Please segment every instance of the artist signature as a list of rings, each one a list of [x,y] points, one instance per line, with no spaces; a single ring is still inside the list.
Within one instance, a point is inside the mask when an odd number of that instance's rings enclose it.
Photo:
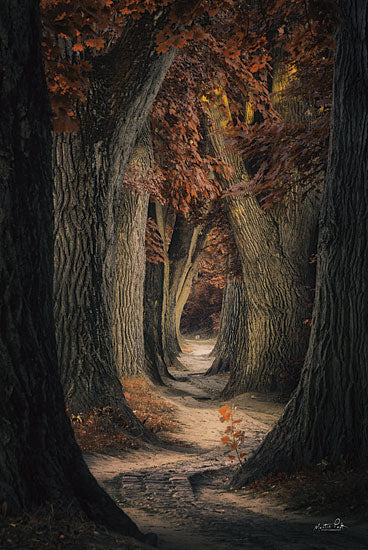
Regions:
[[[336,518],[336,520],[332,523],[324,523],[326,524],[319,523],[315,525],[314,530],[317,531],[340,531],[344,529],[349,528],[345,525],[344,525],[340,518]]]

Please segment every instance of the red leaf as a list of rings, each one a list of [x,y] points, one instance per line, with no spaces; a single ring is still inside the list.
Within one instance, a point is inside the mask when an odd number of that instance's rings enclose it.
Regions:
[[[225,405],[218,409],[218,412],[219,414],[224,416],[229,408],[230,408],[229,405],[225,404],[227,405]]]

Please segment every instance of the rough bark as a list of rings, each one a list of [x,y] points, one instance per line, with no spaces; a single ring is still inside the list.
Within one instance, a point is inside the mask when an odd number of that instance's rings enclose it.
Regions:
[[[119,219],[119,231],[116,254],[115,294],[113,334],[115,362],[119,377],[146,375],[143,326],[143,299],[146,257],[145,252],[145,235],[149,197],[148,193],[132,191],[124,189],[122,195]],[[144,175],[153,164],[153,156],[150,126],[147,122],[141,133],[133,152],[129,165],[137,175]]]
[[[308,339],[308,329],[304,321],[310,317],[311,289],[313,285],[313,272],[308,262],[314,250],[315,235],[313,203],[306,199],[303,206],[304,212],[309,214],[304,218],[280,219],[271,212],[264,214],[257,203],[249,199],[233,199],[229,205],[229,215],[235,233],[247,291],[245,328],[242,346],[239,350],[228,383],[223,392],[226,397],[246,391],[276,391],[284,393],[290,390],[289,384],[285,384],[283,376],[293,370],[305,356]],[[293,253],[294,246],[300,248]]]
[[[144,290],[144,334],[146,365],[151,378],[158,383],[163,383],[162,377],[173,378],[169,372],[164,353],[162,336],[163,330],[163,313],[167,297],[165,293],[165,281],[168,277],[167,236],[168,227],[172,227],[175,221],[175,216],[170,213],[168,208],[156,203],[149,204],[149,217],[153,219],[156,223],[160,233],[163,245],[164,262],[159,262],[155,264],[150,262],[146,262],[146,272]]]
[[[3,73],[0,83],[1,116],[0,139],[0,201],[2,214],[0,218],[0,269],[2,329],[0,339],[1,368],[0,374],[0,502],[7,504],[8,513],[15,513],[50,502],[66,505],[77,504],[94,520],[125,534],[144,539],[134,523],[118,508],[92,477],[75,442],[71,428],[66,416],[62,389],[58,375],[52,295],[53,265],[53,226],[50,112],[41,56],[41,27],[38,3],[30,0],[3,0],[0,5],[0,61]]]
[[[230,371],[233,367],[239,356],[243,357],[243,353],[239,352],[246,341],[245,329],[246,325],[247,295],[244,281],[229,280],[224,290],[224,295],[222,304],[219,331],[215,347],[211,354],[215,356],[215,360],[205,375],[213,375]]]
[[[113,330],[114,349],[117,372],[119,377],[145,375],[144,339],[143,332],[143,296],[145,272],[145,230],[149,195],[124,190],[121,203],[122,209],[116,255],[117,264],[115,290],[115,310]]]
[[[342,456],[357,462],[365,462],[368,454],[368,410],[366,406],[368,381],[367,369],[368,357],[368,341],[366,331],[368,320],[368,292],[367,283],[368,261],[368,188],[366,184],[368,173],[368,107],[366,94],[368,78],[368,6],[365,0],[341,0],[342,22],[336,33],[337,48],[335,53],[332,125],[328,167],[320,220],[316,293],[313,323],[307,355],[299,384],[282,417],[234,480],[234,485],[239,486],[272,472],[295,470],[302,465],[313,467],[323,458],[333,465],[338,464]]]
[[[170,269],[169,246],[176,222],[176,213],[170,211],[168,207],[156,203],[155,207],[156,221],[163,245],[162,279],[162,300],[159,305],[161,309],[161,319],[160,323],[161,331],[160,335],[162,355],[165,367],[165,373],[169,375],[168,367],[175,361],[175,356],[168,352],[168,350],[165,339],[166,313],[170,297]]]
[[[242,266],[243,275],[247,290],[247,309],[245,339],[237,355],[237,361],[230,373],[230,379],[222,395],[229,397],[247,391],[286,391],[281,374],[304,358],[307,347],[308,333],[303,320],[309,317],[310,289],[313,284],[313,273],[309,261],[315,244],[318,207],[316,195],[310,195],[301,203],[294,205],[291,197],[286,211],[277,208],[264,212],[253,194],[249,193],[244,195],[226,198],[229,219],[232,226]],[[216,155],[234,168],[230,180],[220,179],[224,189],[241,181],[248,182],[248,174],[240,155],[230,152],[226,147],[223,134],[212,132],[210,136],[213,149]],[[213,130],[223,129],[232,116],[214,103],[209,110]]]
[[[133,147],[162,81],[173,59],[173,51],[160,56],[156,52],[155,34],[162,25],[167,14],[148,15],[130,24],[110,53],[92,59],[93,69],[90,75],[91,87],[85,104],[78,107],[80,129],[76,134],[55,136],[54,143],[56,230],[55,275],[55,313],[59,359],[64,390],[69,409],[74,412],[84,411],[103,406],[119,407],[124,401],[121,387],[117,378],[114,357],[112,335],[116,248],[122,191],[122,179]]]
[[[154,264],[147,261],[146,268],[144,294],[144,336],[146,365],[150,378],[156,383],[163,384],[162,377],[171,377],[165,364],[162,346],[162,315],[163,267],[162,263]]]

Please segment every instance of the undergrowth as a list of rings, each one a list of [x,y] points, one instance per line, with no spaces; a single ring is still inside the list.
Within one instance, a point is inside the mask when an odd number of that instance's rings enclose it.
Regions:
[[[332,469],[326,458],[312,470],[305,470],[295,473],[286,473],[280,472],[274,475],[264,476],[259,480],[241,489],[243,496],[259,497],[273,500],[291,510],[301,510],[313,513],[335,513],[337,518],[343,514],[358,514],[368,521],[368,465],[356,467],[348,460],[342,458],[340,464]],[[221,442],[226,448],[225,453],[230,460],[234,461],[236,468],[243,467],[246,462],[245,453],[240,451],[245,441],[245,431],[241,429],[242,419],[236,417],[236,406],[226,404],[217,410],[220,415],[220,421],[225,424],[224,434],[221,438]],[[227,476],[224,481],[230,481]]]
[[[338,517],[354,514],[368,519],[368,466],[360,467],[353,467],[343,464],[333,469],[319,467],[313,470],[307,470],[292,474],[279,473],[275,475],[264,477],[243,489],[244,496],[248,495],[266,497],[286,506],[290,510],[302,510],[311,513],[328,513],[334,514]]]
[[[139,378],[129,378],[122,380],[125,398],[136,416],[142,423],[154,433],[165,432],[173,432],[177,431],[177,424],[175,421],[175,407],[155,394],[151,387],[146,381]]]
[[[23,515],[9,518],[4,513],[0,514],[0,548],[23,550],[107,550],[137,550],[142,548],[141,544],[134,539],[109,532],[98,527],[81,513],[77,507],[66,504],[57,508],[52,505],[45,506],[31,513],[24,513]]]
[[[227,425],[224,431],[224,435],[221,439],[222,444],[226,446],[225,454],[227,454],[228,458],[233,461],[237,460],[237,467],[241,467],[245,461],[245,453],[240,451],[245,439],[245,431],[241,427],[243,420],[240,418],[236,418],[237,407],[233,404],[230,406],[226,404],[217,410],[220,415],[220,422],[228,424]]]
[[[95,409],[88,413],[75,415],[70,415],[70,418],[74,432],[75,438],[82,451],[87,452],[93,451],[98,452],[102,451],[107,452],[116,450],[131,449],[135,449],[139,448],[138,440],[129,433],[129,427],[126,422],[124,417],[120,412],[115,410],[110,407],[106,407],[102,409]]]
[[[139,448],[139,440],[129,432],[129,426],[121,413],[109,407],[101,409],[95,409],[87,414],[69,415],[77,442],[83,452],[100,451],[108,452]],[[124,393],[127,403],[141,422],[154,433],[159,433],[164,439],[167,432],[176,432],[177,426],[175,419],[175,409],[172,405],[156,395],[148,382],[140,378],[131,378],[122,380]]]

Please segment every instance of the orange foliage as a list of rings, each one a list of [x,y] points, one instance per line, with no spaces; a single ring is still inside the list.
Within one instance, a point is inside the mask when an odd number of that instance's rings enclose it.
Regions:
[[[133,448],[139,448],[138,443],[129,432],[127,421],[122,414],[114,410],[110,407],[106,407],[102,409],[95,409],[88,414],[71,415],[70,418],[76,440],[82,451],[86,452],[93,451],[97,452],[119,450]]]
[[[146,381],[141,378],[136,378],[135,377],[122,379],[124,394],[128,404],[141,422],[154,433],[163,432],[173,432],[177,430],[177,425],[175,421],[175,407],[155,394],[152,388]]]
[[[108,52],[120,36],[129,18],[136,19],[146,14],[153,14],[166,8],[169,14],[166,26],[157,36],[158,53],[166,51],[171,46],[181,48],[190,40],[200,41],[206,39],[206,34],[201,30],[198,19],[209,13],[213,14],[218,11],[215,0],[177,0],[173,2],[167,0],[41,0],[41,8],[44,33],[43,43],[46,73],[54,116],[53,120],[56,131],[74,131],[78,128],[70,124],[70,119],[74,117],[75,102],[84,100],[89,86],[88,73],[92,68],[93,57]],[[54,89],[54,80],[59,80],[60,84],[57,88],[57,94]],[[232,4],[234,0],[224,0],[224,6]],[[78,76],[72,79],[67,78],[70,72]]]
[[[226,446],[228,457],[231,461],[237,458],[240,467],[245,461],[245,455],[243,452],[239,452],[241,446],[244,442],[245,438],[245,432],[239,428],[239,424],[243,421],[240,419],[235,419],[236,410],[236,406],[232,405],[230,406],[226,404],[217,410],[220,415],[220,421],[223,423],[229,423],[225,430],[225,434],[221,439],[222,444]],[[228,454],[235,450],[235,454],[229,454]]]
[[[152,115],[155,132],[155,144],[163,174],[163,193],[174,207],[186,212],[196,208],[216,191],[216,174],[222,172],[226,177],[226,167],[221,161],[210,157],[205,139],[206,127],[206,115],[199,97],[220,85],[229,98],[233,121],[224,132],[230,148],[238,150],[244,157],[252,181],[245,188],[243,183],[229,191],[234,194],[252,190],[267,209],[276,201],[282,201],[295,183],[295,170],[299,171],[298,183],[305,188],[306,193],[320,185],[324,178],[327,159],[329,132],[329,117],[332,89],[333,31],[338,11],[333,0],[328,0],[317,3],[311,0],[275,0],[267,3],[242,0],[236,3],[228,3],[225,10],[216,11],[212,17],[199,19],[206,38],[198,44],[189,41],[179,55],[163,86]],[[283,101],[301,101],[307,105],[305,121],[293,124],[287,121],[277,109],[270,85],[275,64],[280,61],[290,64],[295,68],[295,76],[279,94]],[[244,113],[248,108],[254,113],[253,122],[249,122]]]
[[[252,177],[246,187],[241,184],[230,191],[236,194],[250,190],[257,195],[265,208],[269,208],[276,202],[282,202],[285,196],[295,184],[295,172],[298,172],[298,184],[304,187],[306,193],[314,188],[318,188],[324,179],[327,162],[330,123],[329,118],[332,93],[333,52],[334,48],[333,33],[340,11],[334,0],[327,0],[319,2],[312,0],[277,0],[262,5],[255,3],[250,19],[258,28],[259,39],[269,37],[264,43],[272,58],[272,65],[281,62],[293,67],[293,76],[283,90],[277,92],[277,97],[269,91],[268,96],[269,112],[262,110],[261,117],[256,111],[254,124],[250,125],[238,120],[234,127],[229,133],[234,145],[243,155]],[[305,106],[304,121],[291,123],[276,111],[275,99],[285,102],[298,102]]]
[[[106,407],[102,409],[95,409],[88,414],[70,415],[72,425],[77,443],[83,451],[98,451],[102,452],[115,451],[132,448],[139,448],[139,443],[136,436],[130,432],[129,426],[124,415],[110,407]],[[176,432],[175,410],[173,406],[154,394],[145,380],[138,378],[123,379],[124,394],[127,402],[139,420],[154,433],[163,432]]]
[[[181,49],[152,110],[156,166],[137,186],[156,193],[156,198],[169,204],[186,215],[200,210],[220,193],[215,174],[229,175],[229,167],[210,155],[206,141],[206,114],[200,97],[219,85],[226,91],[232,112],[233,126],[226,129],[229,146],[237,148],[243,154],[252,178],[250,186],[266,207],[283,198],[295,181],[293,175],[297,169],[306,191],[323,181],[326,166],[331,88],[334,26],[340,14],[334,0],[273,0],[267,3],[250,0],[225,0],[221,3],[211,0],[86,0],[82,2],[69,0],[42,0],[46,74],[52,102],[55,131],[74,131],[78,129],[74,116],[75,102],[84,101],[89,87],[89,76],[95,55],[103,55],[114,47],[129,17],[136,18],[164,9],[168,10],[167,23],[156,36],[159,53],[172,46]],[[275,107],[269,84],[272,78],[273,66],[278,59],[294,65],[297,75],[282,92],[283,99],[300,98],[311,104],[311,120],[298,124],[291,124],[284,120]],[[243,115],[246,107],[254,112],[254,122],[250,125]],[[131,176],[126,182],[134,186],[136,177]],[[244,188],[240,186],[231,190],[235,193],[243,192]],[[65,46],[66,42],[71,45],[71,54]]]

